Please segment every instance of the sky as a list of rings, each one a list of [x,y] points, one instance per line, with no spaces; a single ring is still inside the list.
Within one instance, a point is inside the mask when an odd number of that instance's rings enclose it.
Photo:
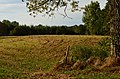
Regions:
[[[67,12],[68,16],[69,16],[73,19],[68,18],[64,18],[63,16],[58,13],[56,13],[54,18],[51,18],[47,16],[43,17],[42,14],[38,14],[35,18],[29,15],[28,10],[26,7],[26,3],[24,2],[21,1],[23,0],[0,0],[0,21],[4,20],[8,20],[12,22],[12,21],[16,21],[20,23],[22,26],[22,24],[33,25],[37,25],[39,24],[52,26],[55,25],[69,25],[67,26],[76,25],[83,24],[82,19],[82,12],[78,12],[72,13],[69,11]],[[92,1],[99,1],[100,3],[100,7],[103,8],[104,8],[105,4],[106,4],[106,0],[79,0],[80,2],[80,6],[82,7],[88,4]]]

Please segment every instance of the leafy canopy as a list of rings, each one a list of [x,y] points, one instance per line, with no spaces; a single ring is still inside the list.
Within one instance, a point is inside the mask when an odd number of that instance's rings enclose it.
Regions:
[[[64,8],[64,14],[61,14],[66,17],[67,15],[66,11],[68,8],[69,7],[72,13],[73,12],[81,10],[80,9],[79,5],[79,1],[77,0],[26,0],[26,7],[28,8],[30,15],[34,16],[34,18],[37,14],[38,13],[48,14],[50,16],[54,15],[55,11],[59,11],[59,8]],[[21,0],[23,1],[25,0]]]
[[[91,1],[91,3],[85,6],[83,14],[83,18],[82,19],[85,24],[86,27],[87,25],[87,31],[88,33],[86,34],[99,34],[98,31],[99,30],[100,32],[100,29],[102,26],[101,20],[102,22],[101,17],[101,11],[100,6],[98,1],[95,2]]]

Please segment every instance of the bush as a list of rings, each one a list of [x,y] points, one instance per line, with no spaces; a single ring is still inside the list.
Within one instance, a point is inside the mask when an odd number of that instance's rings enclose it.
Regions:
[[[92,56],[101,58],[101,60],[102,60],[108,56],[108,52],[109,52],[107,48],[104,48],[100,46],[93,47],[91,46],[74,46],[71,48],[72,54],[72,61],[74,62],[79,59],[85,61]]]

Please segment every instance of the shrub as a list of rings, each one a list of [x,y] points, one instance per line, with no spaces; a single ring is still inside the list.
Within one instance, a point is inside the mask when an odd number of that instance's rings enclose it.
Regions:
[[[102,48],[104,47],[97,45],[99,46],[94,47],[90,46],[74,46],[71,48],[72,54],[72,61],[74,62],[79,59],[85,61],[92,56],[101,58],[101,60],[102,60],[108,56],[108,52],[109,52],[107,48]]]

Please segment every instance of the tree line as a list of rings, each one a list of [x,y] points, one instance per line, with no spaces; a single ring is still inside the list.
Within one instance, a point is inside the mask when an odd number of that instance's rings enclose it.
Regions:
[[[29,26],[25,25],[19,25],[19,23],[15,21],[11,22],[8,20],[2,20],[4,21],[0,22],[0,35],[8,35],[6,36],[11,35],[17,36],[30,35],[49,35],[47,34],[52,35],[84,35],[85,33],[85,27],[84,25],[80,25],[68,26],[70,27],[66,26],[44,26],[40,24],[35,26],[33,25]]]
[[[8,35],[20,36],[27,35],[108,35],[109,33],[109,31],[108,22],[110,18],[109,19],[108,9],[108,5],[106,4],[105,8],[101,9],[100,10],[100,6],[98,2],[96,1],[97,2],[92,2],[84,7],[83,10],[83,17],[82,19],[84,23],[84,25],[80,24],[81,25],[66,26],[62,25],[64,26],[45,26],[40,24],[38,25],[30,25],[32,26],[24,25],[20,25],[19,22],[15,21],[11,22],[8,20],[4,20],[0,22],[0,34],[1,36],[5,35],[9,36]]]

